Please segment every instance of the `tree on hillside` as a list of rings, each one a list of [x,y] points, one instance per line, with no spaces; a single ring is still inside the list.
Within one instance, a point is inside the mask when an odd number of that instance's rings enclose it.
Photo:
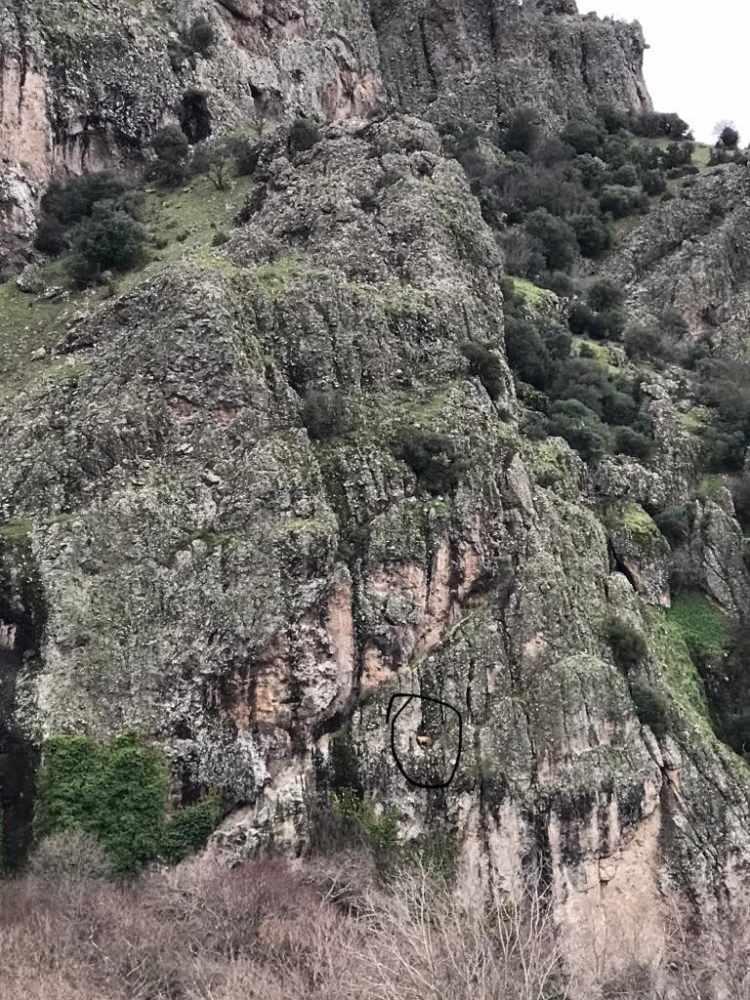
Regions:
[[[717,144],[726,149],[736,150],[739,144],[740,134],[733,121],[721,121],[715,128],[715,134],[717,138]]]

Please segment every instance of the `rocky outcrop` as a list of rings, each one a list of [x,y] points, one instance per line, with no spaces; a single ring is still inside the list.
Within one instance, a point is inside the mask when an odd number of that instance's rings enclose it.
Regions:
[[[643,41],[639,28],[577,15],[574,4],[475,3],[464,0],[394,3],[389,0],[246,0],[128,3],[123,0],[43,3],[38,0],[2,0],[0,14],[0,271],[21,263],[33,232],[39,198],[51,176],[122,165],[139,158],[154,132],[166,122],[180,122],[193,142],[219,131],[306,113],[329,121],[368,116],[387,104],[435,119],[457,117],[482,124],[498,124],[520,105],[532,104],[550,125],[604,103],[638,110],[649,105],[641,73]],[[189,36],[198,17],[208,18],[214,41],[197,51]]]
[[[652,107],[642,74],[645,43],[639,24],[627,25],[593,16],[579,17],[575,2],[544,2],[508,0],[441,0],[371,1],[372,16],[380,44],[384,80],[392,97],[400,107],[437,120],[452,118],[491,126],[508,119],[515,108],[533,106],[547,125],[558,125],[602,105],[637,111]]]
[[[396,817],[404,839],[441,835],[457,847],[467,880],[494,876],[508,886],[535,863],[550,876],[561,926],[601,932],[604,913],[639,920],[652,948],[663,941],[670,895],[688,889],[709,910],[750,850],[747,766],[715,737],[694,666],[664,617],[666,544],[644,511],[616,503],[617,518],[606,520],[580,459],[560,439],[522,440],[514,391],[504,360],[500,255],[457,162],[444,158],[435,128],[414,118],[334,124],[310,151],[290,155],[283,133],[266,141],[242,223],[224,247],[168,267],[74,323],[58,349],[77,359],[64,378],[32,386],[0,411],[5,460],[0,469],[0,510],[5,528],[20,538],[44,621],[36,657],[23,662],[14,725],[31,747],[61,733],[109,734],[134,729],[167,749],[176,796],[220,791],[228,813],[213,846],[231,857],[251,854],[271,840],[297,850],[306,842],[315,791],[353,782]],[[643,634],[649,651],[634,676],[618,667],[607,639],[613,616]],[[465,341],[479,341],[500,363],[500,387],[492,399],[461,353]],[[657,691],[664,716],[648,715],[637,689]],[[335,403],[335,427],[320,431],[314,408]],[[389,704],[395,694],[401,701],[393,756]],[[16,550],[2,550],[5,575],[18,574]],[[703,535],[718,553],[717,533],[707,522]]]
[[[366,114],[381,104],[382,92],[377,65],[377,46],[365,10],[353,4],[267,0],[245,4],[181,3],[158,4],[148,0],[135,5],[118,0],[104,5],[88,0],[76,4],[7,1],[0,4],[0,246],[11,264],[32,233],[37,200],[51,176],[122,165],[140,156],[153,133],[165,123],[180,122],[194,141],[211,133],[302,112],[330,119]],[[190,29],[197,17],[208,17],[214,40],[204,52],[195,51],[190,42]]]
[[[743,166],[726,165],[713,168],[688,182],[677,197],[652,212],[627,236],[606,265],[608,274],[627,288],[629,309],[644,316],[658,317],[669,308],[682,314],[689,326],[689,336],[693,341],[706,338],[725,355],[741,358],[746,356],[746,333],[750,316],[750,273],[748,269],[750,229],[750,172]]]

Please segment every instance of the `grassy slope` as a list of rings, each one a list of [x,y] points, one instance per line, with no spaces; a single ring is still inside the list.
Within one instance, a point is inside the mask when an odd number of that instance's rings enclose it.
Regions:
[[[49,301],[21,292],[12,280],[0,286],[0,401],[9,398],[38,379],[60,377],[69,369],[69,359],[57,359],[49,355],[38,361],[31,361],[31,354],[42,347],[49,351],[60,339],[72,318],[102,299],[107,292],[101,288],[83,291],[69,290],[65,270],[65,263],[62,259],[48,264],[43,271],[45,286],[66,286],[67,295]],[[207,257],[218,256],[211,243],[216,230],[228,230],[251,185],[250,178],[236,178],[230,191],[217,191],[205,176],[193,179],[186,187],[170,192],[149,188],[146,193],[142,219],[155,243],[167,242],[162,248],[150,247],[150,260],[144,268],[120,277],[117,290],[127,290],[156,273],[165,266],[190,256]]]

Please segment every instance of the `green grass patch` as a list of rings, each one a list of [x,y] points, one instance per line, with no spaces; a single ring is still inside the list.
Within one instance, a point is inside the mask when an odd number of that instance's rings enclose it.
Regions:
[[[640,542],[645,543],[660,538],[660,533],[655,522],[641,506],[633,502],[629,502],[622,505],[614,505],[606,511],[604,519],[608,528],[613,531],[624,531]]]
[[[716,500],[720,495],[722,491],[726,488],[726,484],[723,478],[719,475],[710,475],[702,478],[696,490],[696,496],[701,499],[706,500]]]
[[[550,290],[539,287],[527,279],[510,276],[516,294],[531,308],[536,310],[556,307],[558,303],[558,296]]]
[[[693,164],[703,169],[707,168],[709,165],[711,154],[711,146],[707,144],[696,143],[692,161]]]
[[[683,639],[692,658],[720,654],[725,648],[729,635],[727,618],[719,608],[703,594],[695,592],[678,595],[667,613],[667,618],[670,625]]]
[[[0,524],[0,539],[4,539],[10,541],[17,541],[25,539],[31,534],[32,528],[32,521],[23,519],[18,519]]]
[[[686,412],[681,412],[677,414],[677,421],[682,428],[692,434],[700,434],[710,422],[711,418],[709,411],[705,407],[697,406]]]
[[[678,708],[705,735],[713,740],[714,735],[703,683],[692,657],[682,628],[669,612],[653,608],[644,610],[649,648],[661,665],[661,681]]]

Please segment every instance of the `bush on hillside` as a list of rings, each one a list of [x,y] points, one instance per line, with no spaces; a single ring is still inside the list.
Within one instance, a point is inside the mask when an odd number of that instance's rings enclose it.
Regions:
[[[467,467],[452,439],[448,436],[412,427],[402,427],[395,437],[393,444],[394,454],[412,469],[419,483],[429,492],[435,495],[448,493],[458,485]]]
[[[617,664],[626,674],[635,669],[646,659],[648,652],[647,644],[642,634],[621,619],[613,618],[608,624],[607,637]]]
[[[670,732],[672,715],[668,700],[664,694],[649,684],[637,681],[630,684],[630,693],[634,703],[639,722],[649,727],[657,738],[663,738]]]
[[[655,518],[655,522],[660,531],[674,549],[679,547],[689,539],[691,527],[688,509],[684,506],[673,506],[659,513]]]
[[[585,461],[595,461],[602,457],[611,447],[607,429],[595,412],[577,399],[568,399],[555,402],[550,409],[549,420],[550,434],[562,437],[578,452]]]
[[[607,224],[601,219],[591,213],[585,213],[574,217],[570,221],[576,236],[580,249],[581,254],[586,258],[595,259],[599,257],[611,247],[611,232]]]
[[[628,357],[635,359],[650,359],[659,358],[662,353],[662,341],[660,333],[655,327],[642,324],[630,326],[625,333],[625,347]]]
[[[190,148],[188,138],[178,125],[169,125],[158,131],[153,138],[151,144],[157,159],[153,165],[152,172],[155,179],[168,186],[175,186],[183,182],[186,176],[187,162]]]
[[[227,143],[208,140],[198,144],[195,148],[191,164],[191,168],[194,173],[207,176],[216,190],[224,191],[230,187],[230,175],[232,163],[232,153]]]
[[[349,428],[344,398],[340,392],[333,390],[311,390],[306,393],[302,409],[302,422],[313,440],[321,441],[330,439],[346,432]]]
[[[185,34],[185,42],[192,51],[198,53],[204,57],[209,57],[212,48],[216,42],[216,33],[210,20],[204,15],[198,15],[191,23]]]
[[[726,149],[734,150],[738,147],[740,136],[739,131],[731,124],[726,124],[721,131],[718,142]]]
[[[539,139],[541,133],[538,121],[538,114],[534,108],[522,108],[516,112],[501,139],[501,146],[506,152],[517,151],[529,154]]]
[[[306,118],[298,117],[293,123],[290,130],[287,142],[288,151],[291,156],[311,149],[322,139],[320,129],[316,122]]]
[[[562,141],[573,148],[578,155],[587,154],[594,156],[598,156],[602,150],[602,137],[600,129],[594,122],[583,120],[570,122],[561,133]]]
[[[648,170],[643,174],[642,179],[643,189],[647,195],[654,197],[662,194],[666,191],[667,187],[666,177],[661,170]]]
[[[144,261],[144,248],[146,240],[146,230],[129,215],[108,201],[95,205],[91,216],[80,222],[71,235],[72,256],[68,264],[69,274],[80,288],[95,282],[105,271],[126,272]]]
[[[615,440],[616,442],[615,449],[618,454],[625,454],[643,461],[647,461],[652,457],[655,445],[654,440],[630,427],[625,426],[618,429]]]
[[[645,195],[637,189],[616,185],[608,185],[603,188],[599,201],[602,212],[609,214],[615,219],[620,219],[644,210],[648,206],[644,201]]]
[[[104,171],[71,178],[63,182],[54,180],[41,200],[42,217],[55,219],[67,229],[91,215],[94,205],[100,202],[116,200],[126,193],[128,187],[124,180],[109,172]]]
[[[58,256],[67,248],[66,227],[55,217],[42,215],[40,219],[37,228],[34,241],[34,247],[42,253],[52,256]]]
[[[475,342],[465,342],[460,349],[469,362],[471,374],[479,378],[491,399],[495,401],[502,395],[505,383],[503,365],[497,354],[486,346]]]
[[[598,312],[620,308],[623,304],[624,300],[624,294],[621,288],[612,281],[608,279],[600,279],[593,284],[589,290],[587,297],[589,306],[594,310]]]
[[[506,352],[509,364],[519,379],[540,390],[545,388],[549,382],[551,371],[550,359],[545,345],[533,322],[529,320],[512,317],[507,317],[505,330]]]
[[[545,269],[549,270],[568,271],[575,260],[578,248],[575,232],[570,225],[563,220],[554,216],[545,209],[541,208],[531,213],[525,221],[524,228],[529,235],[536,240],[545,262]]]

